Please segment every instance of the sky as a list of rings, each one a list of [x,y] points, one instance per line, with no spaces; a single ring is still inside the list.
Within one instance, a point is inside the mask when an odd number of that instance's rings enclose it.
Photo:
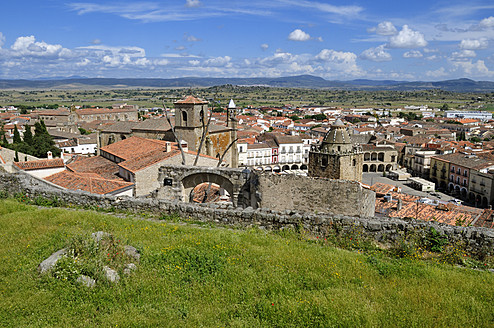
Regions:
[[[308,74],[334,80],[372,79],[376,80],[433,81],[461,78],[494,81],[494,4],[493,0],[471,1],[399,1],[375,0],[371,1],[253,0],[212,0],[120,1],[98,0],[79,1],[37,0],[1,1],[0,10],[2,17],[0,28],[0,79],[30,79],[73,76],[119,78],[231,77],[275,77]]]

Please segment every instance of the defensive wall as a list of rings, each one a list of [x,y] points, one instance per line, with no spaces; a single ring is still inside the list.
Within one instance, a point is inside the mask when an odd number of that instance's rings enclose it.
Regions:
[[[281,229],[292,228],[296,230],[302,229],[314,236],[324,237],[336,232],[347,232],[356,231],[383,243],[400,239],[404,234],[412,232],[419,233],[426,233],[432,227],[452,241],[461,241],[467,245],[467,251],[474,254],[483,252],[488,255],[492,255],[494,251],[494,230],[485,228],[452,226],[431,222],[389,218],[363,217],[354,217],[342,215],[325,213],[301,212],[290,210],[279,211],[263,208],[253,209],[252,207],[242,208],[224,204],[193,204],[175,200],[105,196],[76,191],[64,190],[42,180],[37,179],[24,173],[0,173],[0,190],[6,191],[10,194],[21,193],[32,199],[39,197],[48,199],[56,197],[60,202],[74,206],[89,207],[137,213],[142,212],[150,212],[162,215],[178,215],[185,219],[244,227],[256,226],[265,229]]]
[[[230,196],[235,207],[268,208],[275,211],[296,210],[302,212],[318,212],[356,216],[375,216],[375,193],[362,187],[360,183],[354,181],[307,177],[294,175],[281,175],[268,172],[251,171],[247,169],[214,168],[174,165],[165,165],[160,168],[158,176],[160,187],[154,194],[155,198],[188,202],[193,188],[199,184],[207,182],[213,183],[225,189]]]

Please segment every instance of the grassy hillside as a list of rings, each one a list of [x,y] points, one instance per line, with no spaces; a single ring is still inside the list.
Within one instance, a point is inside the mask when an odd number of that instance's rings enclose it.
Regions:
[[[388,258],[378,252],[349,251],[333,247],[323,240],[314,240],[295,233],[274,233],[257,230],[238,230],[118,217],[95,212],[60,209],[40,209],[10,200],[0,200],[0,327],[85,327],[90,326],[113,327],[249,327],[492,327],[494,323],[494,274],[419,260]],[[123,243],[133,245],[141,251],[141,264],[133,275],[122,278],[117,285],[100,282],[92,289],[50,276],[40,277],[37,272],[38,264],[73,238],[99,230],[110,232]]]

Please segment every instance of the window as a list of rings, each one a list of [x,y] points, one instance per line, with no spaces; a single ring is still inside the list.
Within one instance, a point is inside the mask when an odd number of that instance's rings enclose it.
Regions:
[[[182,125],[188,126],[187,125],[187,113],[184,111],[182,111]]]
[[[173,184],[173,180],[169,178],[165,178],[164,181],[164,186],[172,186]]]
[[[356,166],[356,159],[353,159],[352,164],[352,166]]]
[[[323,156],[322,159],[321,166],[326,167],[328,164],[328,158],[325,156]]]

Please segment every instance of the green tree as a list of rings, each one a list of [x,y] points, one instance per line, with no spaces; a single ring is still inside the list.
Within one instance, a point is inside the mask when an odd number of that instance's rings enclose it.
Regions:
[[[38,157],[47,158],[47,152],[50,151],[52,152],[53,156],[57,157],[60,156],[61,150],[54,145],[53,137],[49,134],[43,121],[35,122],[35,134],[33,138],[33,151],[32,155]]]
[[[13,142],[13,143],[17,145],[21,143],[22,143],[22,138],[21,140],[20,134],[17,128],[17,125],[14,125]]]
[[[28,145],[31,146],[33,145],[33,135],[30,126],[26,124],[25,127],[25,131],[23,137],[23,142]]]
[[[18,150],[17,152],[17,150],[15,151],[14,162],[19,162]]]

